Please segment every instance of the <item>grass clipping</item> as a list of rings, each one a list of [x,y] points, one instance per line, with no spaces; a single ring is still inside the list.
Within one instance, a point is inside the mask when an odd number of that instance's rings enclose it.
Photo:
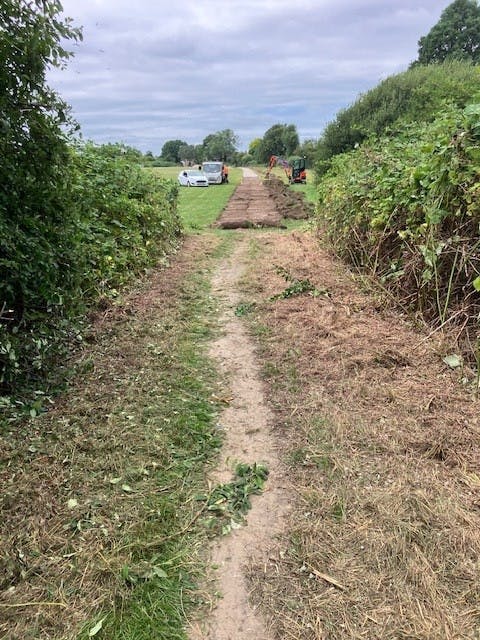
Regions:
[[[26,640],[40,638],[75,638],[84,624],[83,637],[144,638],[153,625],[160,637],[178,637],[195,574],[202,569],[197,553],[203,549],[206,533],[192,531],[198,510],[197,493],[205,489],[204,464],[215,455],[221,441],[213,419],[216,409],[212,396],[215,384],[211,368],[198,344],[208,333],[204,318],[207,312],[201,276],[196,280],[187,275],[205,253],[207,240],[191,239],[168,271],[155,272],[138,292],[133,292],[122,306],[109,308],[98,318],[85,353],[79,356],[77,379],[68,393],[39,418],[0,434],[0,477],[2,484],[0,531],[0,637]],[[140,590],[145,586],[148,605],[135,609],[132,588]],[[156,597],[148,595],[150,586]]]
[[[362,293],[343,269],[307,237],[297,233],[276,238],[272,244],[263,236],[262,260],[245,278],[245,292],[252,301],[251,321],[262,341],[265,375],[298,498],[287,531],[270,550],[268,563],[252,566],[250,574],[254,599],[260,603],[277,637],[299,640],[395,639],[448,640],[478,637],[480,622],[480,502],[480,433],[476,397],[460,387],[457,375],[441,361],[446,346],[415,333],[400,315],[383,307],[379,313],[378,301]],[[285,298],[275,295],[283,286],[280,272],[271,268],[273,263],[286,264],[298,280],[309,279],[330,292],[330,296],[297,296]]]

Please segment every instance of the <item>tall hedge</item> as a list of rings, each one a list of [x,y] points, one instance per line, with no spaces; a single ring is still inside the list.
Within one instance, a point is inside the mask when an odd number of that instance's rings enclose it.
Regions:
[[[177,211],[177,186],[170,181],[163,180],[121,157],[113,158],[94,145],[87,145],[81,148],[68,150],[62,184],[52,191],[51,201],[58,200],[58,208],[54,215],[31,214],[28,210],[14,219],[0,210],[0,237],[3,275],[0,285],[0,304],[3,309],[0,327],[0,391],[11,394],[15,387],[40,383],[47,369],[53,365],[60,350],[67,348],[78,320],[93,303],[113,292],[147,267],[154,264],[174,247],[181,232],[181,226]]]
[[[432,123],[405,127],[401,134],[392,139],[386,138],[364,145],[352,152],[334,157],[331,168],[319,184],[318,219],[338,253],[361,270],[377,276],[394,294],[397,300],[435,323],[440,324],[454,318],[477,330],[480,305],[480,104],[473,104],[464,109],[450,106]]]
[[[316,157],[316,171],[320,176],[327,171],[331,160],[334,156],[350,150],[370,137],[386,135],[390,130],[392,137],[405,123],[433,121],[443,102],[448,101],[463,108],[480,89],[480,67],[469,62],[451,61],[446,63],[424,66],[416,66],[402,73],[387,78],[374,88],[358,98],[353,105],[339,112],[334,121],[327,125],[318,143]]]
[[[90,145],[74,148],[73,143],[76,125],[69,116],[69,107],[46,83],[46,71],[52,67],[62,67],[70,56],[63,43],[81,39],[81,31],[62,15],[62,4],[57,0],[2,0],[0,15],[0,381],[0,396],[11,393],[25,385],[40,386],[44,373],[53,365],[55,354],[67,345],[75,331],[75,323],[88,306],[163,255],[181,231],[176,209],[176,186],[158,180],[125,157],[115,157],[109,144],[107,151]]]

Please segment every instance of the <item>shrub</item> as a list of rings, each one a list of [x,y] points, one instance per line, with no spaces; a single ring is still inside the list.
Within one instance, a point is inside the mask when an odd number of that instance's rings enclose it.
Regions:
[[[353,105],[339,113],[334,121],[326,127],[318,144],[315,167],[318,175],[323,175],[330,165],[331,158],[351,149],[373,135],[380,136],[388,134],[393,135],[406,123],[432,121],[443,103],[447,100],[461,107],[465,106],[479,90],[480,68],[468,62],[452,61],[447,63],[425,66],[416,66],[403,73],[387,78],[376,87],[360,97]]]
[[[380,278],[402,304],[422,313],[428,320],[440,324],[453,317],[462,317],[465,322],[476,325],[480,309],[480,262],[478,258],[480,214],[480,105],[476,104],[463,109],[451,106],[433,122],[419,126],[405,126],[401,134],[393,139],[384,138],[333,159],[331,168],[319,185],[318,217],[338,253],[359,268]]]
[[[142,270],[152,265],[169,251],[181,232],[177,208],[177,185],[156,176],[124,157],[112,156],[99,147],[90,144],[70,152],[65,163],[70,169],[56,195],[59,202],[58,214],[47,219],[39,215],[26,215],[18,222],[0,214],[0,239],[5,250],[2,265],[5,274],[0,287],[0,303],[3,307],[0,329],[0,389],[9,394],[14,387],[36,384],[50,367],[57,354],[65,349],[76,331],[74,322],[102,297],[109,296]]]

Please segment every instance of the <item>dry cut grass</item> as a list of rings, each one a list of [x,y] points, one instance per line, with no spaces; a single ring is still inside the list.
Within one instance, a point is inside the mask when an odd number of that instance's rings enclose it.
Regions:
[[[270,397],[277,417],[277,426],[297,496],[287,532],[273,545],[267,562],[250,570],[254,598],[260,602],[277,638],[298,640],[381,639],[449,640],[480,637],[480,432],[477,402],[468,385],[462,387],[459,373],[450,371],[441,360],[448,352],[448,340],[426,339],[392,308],[361,291],[346,270],[319,247],[314,238],[296,233],[282,236],[263,236],[256,241],[264,252],[245,282],[245,295],[258,302],[252,327],[262,337],[261,347]],[[283,266],[299,279],[307,278],[323,293],[315,297],[308,294],[272,301],[268,299],[286,286],[271,264]]]
[[[109,308],[96,319],[89,345],[78,364],[79,376],[70,390],[49,412],[31,423],[1,434],[0,473],[2,492],[0,503],[0,637],[11,640],[73,638],[89,622],[84,634],[94,627],[96,617],[108,616],[98,637],[151,638],[147,620],[158,630],[160,622],[180,628],[184,611],[176,611],[178,596],[166,595],[170,584],[174,593],[195,570],[195,556],[202,539],[185,540],[199,506],[191,494],[204,487],[203,465],[219,443],[211,425],[214,408],[209,401],[209,373],[204,360],[183,352],[185,336],[206,330],[202,323],[183,316],[185,299],[195,299],[195,283],[188,284],[187,274],[207,256],[212,239],[187,239],[185,249],[174,259],[171,268],[157,272],[117,308]],[[139,625],[141,631],[115,633],[127,616],[133,590],[158,576],[160,585],[150,591],[151,604]]]

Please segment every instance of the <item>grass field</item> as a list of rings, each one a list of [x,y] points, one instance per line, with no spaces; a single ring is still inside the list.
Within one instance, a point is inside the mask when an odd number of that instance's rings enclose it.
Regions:
[[[179,187],[179,212],[186,231],[191,232],[200,231],[209,227],[216,219],[224,208],[235,189],[242,179],[242,171],[238,168],[230,168],[229,183],[220,185],[211,185],[207,188],[195,188]],[[177,177],[182,167],[153,168],[154,173],[177,182]]]

